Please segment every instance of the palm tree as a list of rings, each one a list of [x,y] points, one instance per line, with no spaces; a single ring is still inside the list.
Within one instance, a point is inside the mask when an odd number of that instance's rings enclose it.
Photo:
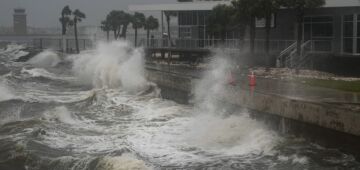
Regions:
[[[170,43],[169,45],[172,46],[171,35],[170,24],[171,18],[172,16],[176,16],[176,13],[172,11],[164,11],[164,12],[166,19],[167,23],[168,39]]]
[[[107,22],[108,20],[110,27],[110,28],[113,32],[115,41],[119,36],[118,35],[118,32],[120,32],[121,26],[121,25],[119,21],[119,19],[121,16],[122,11],[114,10],[113,10],[107,15],[106,20]]]
[[[80,10],[76,9],[73,13],[73,18],[72,23],[74,27],[75,38],[76,50],[78,54],[80,52],[79,48],[78,37],[77,27],[77,23],[83,21],[81,20],[86,18],[86,15],[82,12]]]
[[[109,21],[110,27],[114,34],[114,39],[122,38],[126,39],[126,35],[127,29],[128,26],[131,21],[131,15],[123,11],[116,10],[112,10],[107,16],[107,20]]]
[[[296,13],[297,34],[297,55],[299,56],[301,55],[301,51],[303,24],[304,13],[306,9],[317,8],[318,8],[324,5],[325,4],[325,0],[281,0],[281,4],[286,7],[295,11]]]
[[[101,22],[101,28],[105,33],[106,31],[107,37],[107,41],[109,41],[109,35],[111,30],[111,26],[109,20],[107,19]]]
[[[158,29],[159,25],[158,19],[154,18],[153,16],[149,16],[148,19],[147,17],[145,23],[144,28],[147,32],[147,46],[149,46],[149,41],[150,31],[153,30]]]
[[[125,12],[124,11],[119,19],[120,19],[119,21],[122,27],[121,33],[120,36],[121,38],[126,39],[128,25],[130,24],[132,20],[132,16],[129,14]]]
[[[135,12],[133,16],[132,17],[132,26],[135,32],[135,39],[134,46],[137,47],[137,41],[138,29],[142,28],[145,24],[145,15],[143,13]]]
[[[60,16],[59,20],[62,26],[62,35],[65,35],[67,31],[67,28],[69,24],[70,20],[69,16],[73,13],[72,12],[68,5],[64,7],[61,12],[61,18]]]
[[[235,9],[236,13],[235,15],[241,18],[241,21],[245,23],[250,26],[250,53],[254,55],[255,47],[256,28],[256,24],[255,21],[262,9],[260,8],[259,1],[261,0],[233,0],[232,3],[232,4]]]
[[[63,52],[67,51],[66,50],[65,46],[66,42],[65,41],[65,37],[64,37],[67,31],[67,27],[68,27],[70,23],[70,19],[69,16],[70,16],[72,12],[68,5],[64,7],[61,12],[61,18],[60,16],[59,20],[62,26],[62,42]]]
[[[233,15],[234,15],[234,9],[232,6],[224,5],[226,4],[221,4],[214,7],[208,19],[208,27],[210,32],[215,33],[219,33],[221,38],[221,41],[224,43],[226,37],[226,33],[229,29],[232,23],[229,19],[231,20]]]

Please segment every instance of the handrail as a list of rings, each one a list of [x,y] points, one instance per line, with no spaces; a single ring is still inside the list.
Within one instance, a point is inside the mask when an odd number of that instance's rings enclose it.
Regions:
[[[176,38],[172,38],[173,46],[170,47],[173,48],[184,48],[191,49],[189,48],[202,49],[222,48],[229,49],[242,50],[248,48],[249,45],[248,45],[250,41],[246,39],[245,40],[235,39],[228,39],[224,40],[218,39],[196,39]],[[149,39],[150,44],[144,44],[144,47],[153,48],[170,48],[169,44],[169,40],[167,38],[161,39],[163,38],[151,38],[153,39]],[[280,52],[283,48],[287,47],[289,44],[293,43],[293,40],[270,40],[271,52],[276,52],[276,53]],[[257,50],[257,52],[265,52],[265,40],[261,40],[257,39],[256,41],[255,39],[255,47]]]
[[[279,57],[280,57],[288,52],[295,47],[296,47],[297,42],[295,42],[292,44],[280,53]]]

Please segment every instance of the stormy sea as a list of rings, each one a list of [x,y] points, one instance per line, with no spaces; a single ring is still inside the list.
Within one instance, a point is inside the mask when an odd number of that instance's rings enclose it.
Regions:
[[[99,43],[95,49],[72,55],[62,55],[50,50],[45,50],[25,61],[19,62],[28,52],[24,51],[24,46],[12,45],[0,50],[0,170],[7,170],[115,170],[170,169],[229,169],[252,170],[271,169],[275,170],[304,169],[360,169],[360,163],[350,154],[345,153],[336,148],[327,148],[304,139],[282,134],[268,128],[265,124],[250,117],[247,110],[225,106],[216,102],[217,95],[224,87],[221,78],[226,70],[226,61],[222,61],[220,56],[215,56],[213,67],[203,76],[203,80],[196,86],[192,104],[184,105],[168,100],[162,99],[157,85],[146,80],[143,50],[139,48],[134,48],[126,42]]]

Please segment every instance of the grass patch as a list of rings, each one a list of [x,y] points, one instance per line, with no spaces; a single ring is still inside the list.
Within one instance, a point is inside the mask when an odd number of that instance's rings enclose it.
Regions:
[[[360,81],[352,81],[334,80],[315,79],[309,78],[297,78],[295,81],[303,83],[308,85],[322,87],[327,88],[340,90],[344,91],[355,92],[360,92]]]

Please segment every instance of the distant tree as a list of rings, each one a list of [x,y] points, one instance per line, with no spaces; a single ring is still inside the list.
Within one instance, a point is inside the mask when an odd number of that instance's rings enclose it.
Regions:
[[[86,18],[86,15],[82,12],[80,10],[76,9],[72,14],[73,14],[73,18],[71,24],[72,25],[74,26],[74,30],[75,38],[76,49],[77,53],[80,53],[79,47],[78,36],[77,24],[82,21],[82,20]]]
[[[61,12],[61,18],[60,16],[59,20],[62,26],[62,35],[65,35],[67,31],[67,27],[69,26],[70,21],[70,17],[72,13],[72,12],[68,5],[64,7]]]
[[[234,15],[234,9],[232,6],[224,5],[226,4],[221,4],[216,6],[212,9],[212,11],[208,19],[208,27],[210,32],[215,33],[219,33],[221,38],[222,42],[224,42],[226,37],[226,33],[230,27],[233,23],[231,21]]]
[[[70,24],[70,19],[71,21],[70,17],[72,13],[72,12],[68,5],[64,7],[61,12],[61,18],[60,16],[59,20],[62,26],[62,49],[64,53],[66,50],[66,41],[64,36],[66,35],[67,29],[67,28]]]
[[[153,16],[149,16],[148,19],[147,17],[145,23],[144,28],[147,32],[147,46],[149,46],[149,42],[150,32],[152,30],[158,29],[159,25],[158,19],[154,18]]]
[[[171,11],[164,11],[164,12],[166,19],[167,23],[168,39],[170,43],[171,44],[168,44],[172,46],[171,33],[170,24],[171,18],[172,16],[176,16],[177,14],[175,12]]]
[[[300,57],[301,53],[302,36],[303,26],[303,22],[304,14],[306,9],[317,8],[318,8],[324,5],[325,4],[325,0],[281,0],[281,5],[290,9],[291,9],[296,12],[296,16],[297,32],[297,53]]]
[[[120,35],[119,36],[124,39],[126,39],[127,35],[127,29],[129,24],[131,23],[132,19],[132,15],[129,14],[125,12],[123,12],[121,17],[120,18],[120,23],[122,27],[122,30]]]
[[[116,10],[112,10],[107,16],[107,20],[109,21],[110,25],[110,29],[113,31],[114,35],[114,39],[122,38],[126,39],[126,36],[127,28],[131,21],[132,17],[131,15],[123,11]]]
[[[111,24],[109,20],[108,19],[107,17],[105,20],[101,22],[101,28],[105,33],[106,31],[107,37],[107,41],[109,41],[109,36],[111,29]]]
[[[145,15],[143,13],[135,12],[133,16],[132,17],[132,21],[131,19],[132,26],[135,32],[135,35],[134,46],[137,47],[137,43],[138,29],[143,28],[145,24]]]
[[[113,10],[107,15],[106,20],[107,22],[108,20],[110,27],[110,28],[113,32],[115,41],[119,36],[118,35],[121,29],[121,25],[120,20],[122,13],[122,11],[114,10]]]
[[[255,47],[256,27],[256,18],[261,15],[260,13],[262,9],[260,7],[260,0],[233,0],[232,2],[232,6],[235,8],[236,14],[235,14],[239,19],[240,17],[240,21],[245,23],[250,26],[250,53],[254,55]]]

